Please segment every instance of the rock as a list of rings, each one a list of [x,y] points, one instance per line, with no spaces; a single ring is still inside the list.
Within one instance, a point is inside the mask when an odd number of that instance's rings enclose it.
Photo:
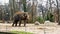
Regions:
[[[50,21],[46,21],[44,22],[45,24],[50,23]]]
[[[35,25],[39,25],[41,24],[37,21],[36,20]]]
[[[52,22],[49,21],[45,21],[44,24],[46,25],[48,25]]]

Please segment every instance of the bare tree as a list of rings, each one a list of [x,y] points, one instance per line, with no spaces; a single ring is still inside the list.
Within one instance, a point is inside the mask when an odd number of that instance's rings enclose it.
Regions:
[[[58,23],[60,26],[60,13],[59,9],[58,0],[56,0],[57,5],[57,9],[58,19]]]
[[[26,0],[22,0],[24,11],[25,12],[27,12],[26,7]]]

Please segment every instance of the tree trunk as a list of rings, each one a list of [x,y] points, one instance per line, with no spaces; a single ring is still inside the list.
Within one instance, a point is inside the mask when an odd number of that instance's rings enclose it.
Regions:
[[[58,19],[58,23],[60,26],[60,14],[58,4],[58,0],[56,0],[57,5],[57,9]]]
[[[24,12],[27,12],[26,7],[26,0],[23,0],[23,2]]]

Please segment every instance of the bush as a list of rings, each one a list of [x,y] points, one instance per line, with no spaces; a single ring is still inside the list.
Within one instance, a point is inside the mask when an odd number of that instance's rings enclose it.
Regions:
[[[50,13],[50,15],[47,15],[45,20],[50,20],[48,21],[54,22],[54,18],[53,14]]]
[[[31,18],[30,20],[29,18],[28,23],[33,23]]]
[[[33,23],[37,20],[36,19],[32,19],[34,20],[30,19],[29,18],[28,23]]]
[[[42,25],[44,23],[44,19],[41,17],[37,17],[37,21],[41,23]]]

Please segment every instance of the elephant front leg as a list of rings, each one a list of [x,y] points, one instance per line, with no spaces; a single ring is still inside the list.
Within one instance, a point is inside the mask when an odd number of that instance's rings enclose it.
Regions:
[[[19,22],[19,26],[21,26],[21,19]]]
[[[26,26],[26,20],[24,20],[24,26]]]

